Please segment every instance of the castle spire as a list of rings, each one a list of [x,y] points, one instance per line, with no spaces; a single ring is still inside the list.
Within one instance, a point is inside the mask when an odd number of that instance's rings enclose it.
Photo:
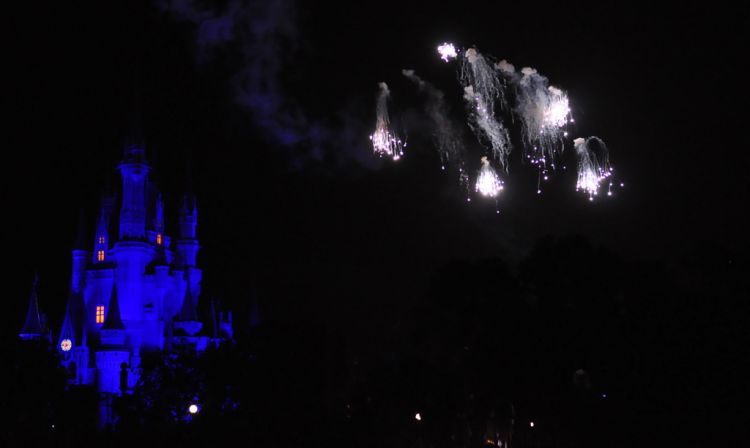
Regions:
[[[197,314],[194,301],[191,293],[190,288],[189,282],[187,282],[186,292],[180,312],[178,316],[178,320],[184,322],[188,322],[197,321]]]
[[[109,305],[109,312],[108,312],[104,323],[101,330],[125,330],[125,327],[122,321],[121,317],[119,304],[116,284],[113,283],[112,293]]]
[[[215,300],[211,298],[209,305],[209,310],[207,318],[205,334],[209,337],[215,339],[219,338],[219,331],[217,319],[217,315],[215,305]]]
[[[145,237],[146,219],[146,180],[150,167],[145,158],[143,145],[130,144],[125,146],[122,162],[119,166],[122,179],[122,206],[120,212],[120,240],[141,240]]]
[[[44,336],[45,330],[41,320],[38,304],[38,274],[35,274],[31,293],[29,301],[29,305],[25,322],[18,336],[25,340],[31,340],[40,339]]]
[[[190,336],[196,335],[201,329],[203,325],[202,322],[198,321],[194,300],[190,290],[189,282],[188,280],[186,291],[181,310],[175,320],[174,325],[175,329],[180,329]]]
[[[58,343],[58,349],[66,352],[74,347],[86,345],[87,331],[85,308],[82,295],[71,290],[66,308],[65,316]]]

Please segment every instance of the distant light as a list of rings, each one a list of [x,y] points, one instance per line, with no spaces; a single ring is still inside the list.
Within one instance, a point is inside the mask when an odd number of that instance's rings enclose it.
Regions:
[[[61,342],[60,346],[62,350],[66,352],[70,350],[72,346],[72,341],[69,339],[63,339]]]
[[[420,413],[416,413],[415,416],[415,418],[417,421],[421,421],[421,417]]]
[[[535,425],[533,421],[532,420],[529,424],[529,425],[532,429]]]
[[[602,393],[601,396],[601,397],[606,399],[607,398],[607,394],[606,393]]]
[[[194,404],[191,404],[188,409],[189,413],[195,415],[193,414],[197,414],[199,412],[199,408],[198,405]]]

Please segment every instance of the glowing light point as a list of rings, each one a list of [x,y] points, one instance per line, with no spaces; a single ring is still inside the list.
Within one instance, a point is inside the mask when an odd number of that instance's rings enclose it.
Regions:
[[[529,424],[530,427],[533,428],[534,428],[535,424],[532,420]]]
[[[437,49],[441,57],[441,59],[448,63],[450,59],[457,57],[457,53],[455,48],[453,44],[449,43],[444,43],[437,48]]]
[[[188,408],[189,413],[193,415],[197,414],[199,411],[200,410],[198,405],[194,404],[191,404]]]
[[[476,191],[485,196],[490,197],[496,197],[503,188],[502,183],[497,174],[490,164],[490,163],[486,156],[481,159],[482,164],[476,185]]]
[[[415,415],[415,419],[418,421],[421,421],[422,419],[420,413],[416,413]]]
[[[72,341],[69,339],[63,339],[61,342],[60,346],[62,350],[66,352],[70,350],[72,346]]]

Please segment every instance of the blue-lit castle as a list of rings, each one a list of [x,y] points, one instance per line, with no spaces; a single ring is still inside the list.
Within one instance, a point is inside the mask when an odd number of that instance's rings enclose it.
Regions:
[[[197,311],[201,293],[202,270],[197,266],[197,257],[200,246],[196,232],[198,212],[195,196],[187,192],[181,200],[175,238],[166,233],[164,206],[161,194],[149,175],[151,168],[146,160],[142,146],[128,146],[118,168],[122,179],[121,194],[103,196],[92,240],[88,238],[88,244],[80,238],[72,252],[72,274],[69,298],[59,336],[51,339],[56,342],[71,384],[94,385],[99,392],[112,395],[131,392],[138,380],[141,354],[156,349],[167,351],[184,349],[201,352],[211,345],[232,337],[232,313],[217,313],[212,303],[204,307],[206,311],[200,319]],[[34,287],[25,323],[19,337],[25,339],[42,339],[51,337],[40,314]]]

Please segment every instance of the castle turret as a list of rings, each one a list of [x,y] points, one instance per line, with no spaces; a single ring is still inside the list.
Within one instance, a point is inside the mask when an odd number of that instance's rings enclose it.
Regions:
[[[89,329],[87,323],[85,306],[82,294],[71,290],[66,308],[65,316],[56,349],[61,353],[62,362],[68,371],[70,381],[74,384],[84,384],[89,382],[89,350],[87,344]]]
[[[82,295],[71,290],[69,296],[64,319],[58,342],[57,348],[64,354],[71,351],[71,349],[86,345],[87,341],[87,324],[84,301]]]
[[[25,322],[19,334],[19,337],[24,340],[37,340],[44,339],[47,335],[47,331],[40,315],[38,304],[38,275],[35,275],[31,293]]]
[[[100,345],[96,353],[96,366],[98,373],[98,388],[100,392],[116,394],[121,391],[121,370],[129,368],[130,352],[126,345],[126,329],[121,317],[116,283],[113,288],[106,319],[99,333],[100,337]]]
[[[178,314],[175,319],[174,328],[183,330],[187,335],[192,336],[196,335],[201,329],[203,324],[198,320],[195,301],[190,291],[189,282],[188,285],[180,312]]]
[[[179,237],[177,243],[177,248],[180,264],[186,267],[192,267],[196,266],[197,255],[199,248],[199,244],[196,238],[197,216],[197,206],[195,197],[188,193],[183,197],[179,213]]]

